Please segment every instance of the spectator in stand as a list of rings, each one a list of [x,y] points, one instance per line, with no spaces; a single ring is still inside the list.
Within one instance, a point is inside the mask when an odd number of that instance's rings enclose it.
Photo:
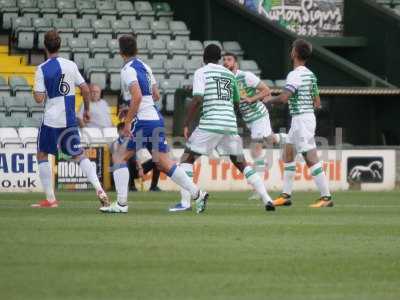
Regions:
[[[108,104],[102,97],[102,92],[100,87],[95,84],[91,84],[90,87],[91,103],[89,112],[90,114],[90,119],[87,123],[83,117],[83,104],[81,107],[78,116],[79,123],[80,127],[94,127],[99,128],[112,127],[110,112],[110,108]]]

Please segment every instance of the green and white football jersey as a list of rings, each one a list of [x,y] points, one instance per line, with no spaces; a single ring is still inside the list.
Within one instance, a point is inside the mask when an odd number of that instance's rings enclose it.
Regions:
[[[288,74],[286,81],[285,89],[293,93],[289,100],[289,109],[291,115],[297,115],[307,113],[314,113],[314,103],[313,99],[320,94],[317,85],[317,79],[313,72],[304,66],[299,66]]]
[[[240,93],[240,98],[253,97],[256,93],[256,88],[260,82],[260,80],[257,76],[250,72],[244,72],[246,71],[237,70],[236,77]],[[253,103],[240,102],[239,106],[241,114],[243,119],[246,123],[250,123],[261,118],[265,117],[268,113],[268,111],[265,106],[261,101],[257,101]]]
[[[234,74],[223,66],[210,63],[205,66],[197,70],[194,75],[193,86],[193,96],[202,96],[203,98],[202,110],[199,125],[199,129],[224,134],[238,134],[236,117],[234,109],[234,103],[240,101],[239,93],[236,80]]]

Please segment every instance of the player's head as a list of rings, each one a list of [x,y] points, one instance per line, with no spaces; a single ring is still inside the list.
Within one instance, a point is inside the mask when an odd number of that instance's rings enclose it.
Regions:
[[[292,60],[298,59],[297,60],[305,62],[306,61],[311,57],[312,51],[312,45],[308,42],[302,39],[297,39],[293,42],[292,46],[291,57]]]
[[[224,67],[230,70],[231,71],[233,71],[238,68],[238,58],[236,54],[230,52],[226,52],[223,56],[223,63]]]
[[[120,55],[124,58],[128,58],[133,57],[137,55],[137,43],[136,39],[133,35],[127,34],[128,35],[124,35],[119,38],[119,43]]]
[[[219,46],[215,44],[209,44],[204,50],[203,59],[205,64],[212,63],[218,64],[218,63],[221,58],[221,50]]]
[[[61,44],[61,38],[56,30],[51,30],[47,32],[46,33],[44,37],[44,45],[46,50],[49,54],[53,54],[58,52],[60,48]]]

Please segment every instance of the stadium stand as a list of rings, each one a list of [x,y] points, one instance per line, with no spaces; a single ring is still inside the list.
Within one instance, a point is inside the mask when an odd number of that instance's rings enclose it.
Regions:
[[[376,2],[391,10],[395,13],[400,16],[400,0],[376,0]]]
[[[0,80],[0,114],[1,112],[0,124],[19,126],[21,122],[21,116],[25,117],[22,123],[35,127],[39,123],[43,110],[42,106],[36,104],[31,96],[35,67],[28,65],[24,55],[9,55],[14,48],[19,53],[24,52],[30,56],[43,50],[44,33],[53,28],[58,30],[62,38],[61,57],[74,60],[87,80],[97,84],[108,93],[118,93],[120,89],[120,69],[123,63],[119,55],[118,38],[124,34],[135,33],[138,39],[139,56],[152,67],[154,74],[158,81],[162,97],[161,105],[166,113],[172,113],[174,109],[174,93],[177,88],[190,87],[194,71],[201,66],[204,47],[211,43],[216,43],[225,51],[233,52],[238,55],[245,67],[257,74],[261,73],[255,61],[243,60],[246,55],[237,41],[223,41],[209,40],[204,42],[190,39],[190,31],[184,22],[173,19],[173,12],[169,4],[164,2],[131,1],[89,1],[79,0],[75,1],[35,0],[0,0],[2,28],[9,31],[9,46],[0,46],[1,63]],[[78,94],[77,101],[77,110],[83,100]],[[114,113],[112,117],[114,126],[118,121]]]

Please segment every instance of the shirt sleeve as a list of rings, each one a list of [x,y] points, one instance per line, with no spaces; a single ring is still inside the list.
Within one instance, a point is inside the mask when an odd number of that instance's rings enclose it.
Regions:
[[[254,74],[250,72],[246,72],[245,78],[246,82],[246,85],[249,87],[255,88],[259,85],[260,81],[261,81],[259,77],[258,77]]]
[[[193,96],[204,96],[205,86],[205,81],[204,74],[201,70],[197,70],[194,75],[193,84]]]
[[[124,84],[128,89],[129,90],[130,85],[133,83],[138,81],[137,76],[136,70],[130,67],[129,67],[124,70],[123,70],[122,74],[122,78],[121,78]]]
[[[318,96],[319,96],[319,90],[318,85],[316,77],[313,81],[312,86],[312,95],[314,98]]]
[[[79,71],[79,70],[76,64],[74,64],[74,73],[75,73],[74,75],[75,85],[79,86],[83,84],[84,82],[85,84],[85,81],[80,72]]]
[[[289,73],[286,79],[286,81],[284,89],[292,93],[295,93],[299,87],[301,83],[301,79],[293,71]]]
[[[46,93],[46,88],[45,88],[43,72],[41,68],[39,66],[36,70],[35,75],[35,81],[34,88],[34,92],[45,93]]]

